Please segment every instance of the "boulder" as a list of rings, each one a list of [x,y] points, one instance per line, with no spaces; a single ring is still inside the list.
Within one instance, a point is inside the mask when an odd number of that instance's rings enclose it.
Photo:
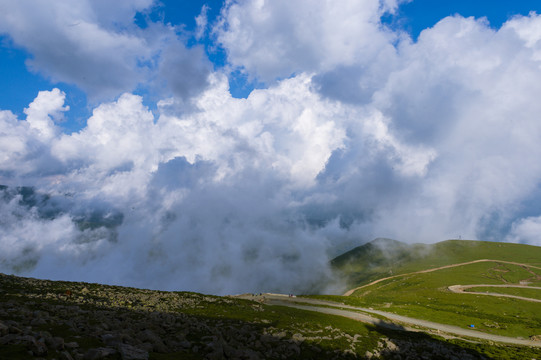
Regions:
[[[9,326],[5,325],[4,323],[0,321],[0,336],[3,336],[8,334],[9,332]]]
[[[1,337],[0,338],[0,345],[13,344],[20,343],[20,335],[14,334],[9,334]]]
[[[64,350],[64,339],[60,337],[46,337],[45,340],[46,344],[51,348],[58,351],[60,350]]]
[[[73,341],[74,342],[69,342],[64,344],[64,347],[70,349],[75,349],[79,347],[79,344],[78,343]]]
[[[119,344],[118,347],[119,352],[122,360],[148,360],[149,355],[147,351],[142,350],[130,345],[126,344]]]
[[[121,343],[122,343],[122,336],[119,334],[112,334],[108,333],[110,334],[102,334],[100,337],[104,344],[108,346],[116,346]]]
[[[34,356],[46,356],[48,352],[48,349],[44,342],[38,341],[32,336],[24,336],[20,339],[22,340],[21,342],[26,344],[29,351],[31,351]]]
[[[64,351],[60,353],[59,358],[61,360],[74,360],[70,353],[66,351]]]
[[[99,347],[101,348],[93,348],[88,350],[85,354],[83,358],[85,360],[97,360],[102,359],[111,355],[113,355],[117,352],[115,349],[109,348]]]
[[[152,350],[159,353],[165,353],[169,352],[167,348],[161,339],[157,334],[152,331],[148,329],[145,330],[139,333],[138,339],[142,342],[146,342],[152,344]]]

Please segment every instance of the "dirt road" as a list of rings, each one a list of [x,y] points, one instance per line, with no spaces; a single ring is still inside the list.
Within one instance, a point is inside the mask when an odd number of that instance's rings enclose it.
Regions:
[[[457,285],[449,286],[448,289],[452,292],[456,293],[460,293],[480,295],[503,297],[513,298],[527,301],[536,302],[541,302],[541,299],[530,298],[519,296],[507,294],[493,293],[484,292],[464,291],[467,289],[477,287],[483,287],[506,288],[517,288],[536,289],[541,290],[541,287],[534,287],[523,285],[510,285],[504,284],[500,285],[488,284],[478,284],[474,285]]]
[[[247,299],[258,300],[271,305],[279,305],[345,317],[370,324],[398,330],[430,332],[441,336],[450,337],[445,334],[450,334],[461,337],[467,337],[518,345],[522,345],[536,347],[541,347],[541,342],[496,335],[488,334],[466,328],[436,323],[419,319],[416,319],[372,309],[351,306],[329,301],[304,298],[294,298],[281,294],[267,294],[260,297],[254,297],[250,295],[240,296]],[[356,311],[382,316],[391,321],[385,321]],[[413,328],[410,326],[418,326],[433,330],[429,331]],[[338,307],[341,309],[324,307],[321,306],[329,306]]]
[[[520,263],[499,260],[485,259],[476,260],[462,263],[448,265],[409,273],[405,274],[401,274],[379,279],[374,281],[370,283],[347,291],[343,296],[348,296],[352,295],[355,291],[378,283],[387,280],[395,278],[402,277],[410,275],[417,274],[427,273],[444,269],[450,268],[472,264],[476,263],[485,262],[495,262],[523,266],[531,268],[541,269],[541,267],[538,267]]]
[[[426,321],[368,308],[356,307],[335,302],[304,298],[291,297],[287,295],[266,293],[259,296],[248,294],[236,296],[236,297],[259,301],[271,305],[279,305],[345,317],[377,326],[399,330],[431,333],[444,337],[466,337],[510,344],[537,347],[541,347],[541,341],[536,341],[484,333],[472,329]],[[514,262],[486,259],[481,259],[462,263],[453,264],[405,274],[396,275],[376,280],[368,284],[350,290],[343,295],[349,296],[359,289],[376,284],[383,281],[415,274],[427,273],[439,270],[483,262],[493,262],[509,264],[532,268],[541,269],[540,267]],[[464,289],[480,286],[509,287],[509,285],[455,285],[448,288],[454,292],[464,292]],[[388,320],[383,320],[366,314],[378,315]],[[539,299],[522,298],[524,300],[541,302]],[[493,294],[497,296],[519,297],[512,295]],[[516,285],[512,287],[535,288],[526,286]],[[473,294],[487,295],[487,293],[470,292]],[[412,328],[418,326],[424,329]]]

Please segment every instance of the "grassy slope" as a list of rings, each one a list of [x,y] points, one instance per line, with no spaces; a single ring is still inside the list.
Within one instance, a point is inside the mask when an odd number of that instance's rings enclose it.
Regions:
[[[387,239],[379,239],[358,247],[332,260],[331,264],[335,270],[345,277],[351,287],[359,286],[380,278],[448,265],[482,259],[493,259],[525,263],[541,267],[541,247],[518,244],[460,240],[449,240],[430,245],[422,244],[416,244],[410,245]]]
[[[479,263],[444,269],[428,273],[406,275],[387,280],[358,290],[349,298],[333,296],[333,300],[339,300],[360,306],[371,307],[408,316],[464,327],[470,324],[475,324],[478,330],[501,335],[523,337],[541,334],[541,305],[537,303],[513,299],[470,294],[456,294],[449,291],[447,286],[459,284],[517,284],[522,280],[529,280],[532,286],[539,286],[541,279],[541,270],[509,264],[495,262]],[[355,249],[333,260],[332,264],[337,271],[345,275],[352,287],[363,285],[375,279],[448,265],[482,259],[490,259],[522,263],[537,266],[541,266],[541,247],[516,244],[453,240],[446,241],[431,245],[408,245],[386,240],[378,240]],[[499,292],[493,288],[490,292]]]
[[[190,348],[170,353],[150,350],[149,359],[161,360],[170,359],[207,359],[216,349],[217,338],[239,349],[252,349],[260,352],[264,337],[271,347],[267,346],[260,358],[278,359],[285,358],[308,359],[346,359],[363,358],[366,352],[380,352],[384,358],[392,358],[394,354],[401,352],[400,347],[392,349],[385,345],[389,339],[408,348],[414,358],[443,347],[459,357],[467,353],[475,359],[484,355],[492,357],[502,354],[511,359],[522,359],[524,354],[535,356],[534,349],[483,344],[474,344],[458,340],[447,341],[420,333],[413,334],[374,327],[350,319],[279,306],[267,306],[252,301],[182,292],[166,292],[84,283],[48,281],[0,275],[0,323],[13,324],[38,338],[45,332],[50,336],[63,338],[65,342],[76,342],[80,345],[76,350],[81,357],[91,349],[107,346],[102,340],[102,334],[129,334],[134,339],[147,328],[160,335],[165,343],[180,336],[185,337],[191,344]],[[0,359],[31,359],[27,345],[6,343],[0,346]],[[32,323],[36,311],[47,313],[46,322],[38,324]],[[48,354],[40,358],[49,359],[62,358],[61,351],[49,348]],[[72,297],[61,296],[67,290],[72,291]],[[116,353],[106,359],[120,359],[120,355]],[[293,343],[297,345],[298,352],[290,352]],[[209,358],[224,358],[220,355]],[[302,336],[305,340],[295,340]]]
[[[447,341],[420,333],[410,333],[391,331],[367,325],[345,318],[277,306],[266,306],[251,301],[189,293],[155,291],[84,283],[56,282],[0,275],[0,322],[8,323],[15,322],[19,328],[34,334],[48,332],[50,336],[62,337],[66,342],[75,341],[79,344],[78,353],[85,354],[89,349],[106,346],[102,341],[101,334],[123,334],[151,329],[160,335],[165,342],[182,334],[192,343],[191,348],[171,353],[150,352],[150,359],[203,359],[210,355],[216,337],[226,339],[230,346],[257,347],[258,339],[272,337],[272,356],[267,348],[265,358],[327,359],[332,358],[363,358],[366,351],[380,351],[385,359],[401,353],[400,348],[409,349],[411,358],[433,354],[434,349],[446,348],[449,356],[453,354],[460,358],[468,354],[473,358],[498,358],[515,359],[532,358],[538,355],[538,350],[522,347],[472,343],[454,339]],[[30,359],[27,346],[8,343],[0,347],[0,359]],[[28,316],[36,311],[47,312],[47,321],[40,324],[32,324],[33,316]],[[61,359],[60,351],[49,350],[46,359]],[[299,352],[295,354],[286,352],[294,341],[298,344]],[[386,339],[390,339],[398,346],[398,350],[385,347]],[[241,329],[243,335],[229,339],[232,329]],[[72,290],[72,298],[60,297],[67,290]],[[293,340],[299,335],[306,337],[304,341]],[[107,359],[120,359],[118,352]],[[127,331],[131,326],[140,329]]]
[[[32,332],[46,331],[52,335],[63,338],[65,342],[76,341],[80,347],[78,351],[83,354],[90,349],[106,346],[98,333],[121,333],[125,330],[109,324],[106,331],[99,328],[105,317],[126,319],[120,326],[130,327],[129,323],[142,324],[149,328],[160,328],[159,319],[156,325],[156,318],[162,314],[177,316],[178,329],[167,327],[168,332],[174,331],[186,335],[193,347],[182,352],[167,353],[150,352],[150,359],[173,359],[184,358],[203,359],[210,351],[212,336],[226,336],[228,328],[243,329],[255,341],[265,334],[275,339],[275,345],[288,346],[294,334],[299,334],[305,337],[322,337],[315,340],[307,340],[299,344],[300,350],[296,357],[303,359],[327,358],[332,354],[341,359],[354,358],[348,351],[363,353],[377,348],[378,341],[385,335],[376,329],[348,319],[283,307],[270,307],[251,301],[185,292],[168,292],[94,284],[22,278],[0,274],[0,323],[18,322],[18,328],[30,327]],[[27,359],[31,357],[26,346],[18,344],[1,344],[0,349],[0,359]],[[71,320],[81,314],[65,312],[71,308],[80,309],[85,312],[82,331],[69,325]],[[36,311],[44,311],[51,315],[45,324],[31,325],[29,315]],[[61,352],[50,349],[46,359],[57,359]],[[242,343],[245,338],[233,339],[242,348],[250,348],[250,343]],[[270,358],[280,358],[282,354],[289,354],[282,349]],[[62,296],[67,289],[74,295],[70,298]],[[106,359],[120,359],[118,353]],[[353,344],[351,340],[356,334],[359,340]],[[194,346],[204,350],[193,350]],[[55,308],[62,308],[58,314]],[[200,333],[199,327],[206,329]],[[169,332],[168,336],[176,337]]]
[[[541,300],[541,289],[535,289],[513,288],[504,288],[482,287],[475,287],[465,290],[468,292],[482,292],[504,294],[518,296],[535,299]]]
[[[541,334],[541,321],[540,304],[536,303],[507,298],[492,297],[470,294],[455,294],[447,290],[447,286],[459,284],[499,284],[503,283],[498,277],[497,269],[502,267],[494,263],[478,263],[455,268],[445,269],[431,273],[419,274],[389,280],[361,289],[353,295],[367,305],[388,310],[405,315],[463,327],[474,323],[479,330],[502,335],[527,337]],[[505,265],[509,272],[522,272],[521,266]]]

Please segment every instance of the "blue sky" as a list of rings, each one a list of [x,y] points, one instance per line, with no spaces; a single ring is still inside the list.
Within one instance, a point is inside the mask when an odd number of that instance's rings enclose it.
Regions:
[[[113,283],[133,286],[201,291],[216,294],[262,291],[301,292],[332,278],[328,258],[377,237],[428,243],[454,238],[515,242],[541,246],[541,121],[541,7],[538,1],[348,0],[327,1],[297,0],[192,1],[136,0],[113,2],[109,0],[0,0],[0,186],[0,230],[0,272],[58,279]],[[17,197],[20,185],[35,188],[33,202]]]
[[[541,5],[538,1],[526,0],[511,1],[501,0],[486,1],[444,0],[439,1],[423,0],[415,0],[408,3],[401,5],[395,20],[400,26],[411,34],[413,38],[417,38],[418,34],[423,30],[434,25],[440,20],[448,16],[459,14],[465,17],[473,16],[474,18],[486,17],[492,27],[498,28],[506,21],[513,16],[518,15],[526,15],[531,11],[535,11],[539,13],[541,10]]]
[[[36,95],[38,91],[59,87],[68,94],[66,102],[70,107],[70,111],[66,116],[68,120],[62,125],[67,132],[79,130],[84,126],[85,119],[92,113],[87,101],[86,93],[73,84],[52,81],[39,72],[30,71],[24,62],[34,55],[10,41],[9,35],[3,34],[0,49],[0,78],[2,91],[0,95],[0,109],[9,109],[20,115],[24,109]],[[422,30],[433,26],[444,17],[460,14],[465,17],[486,17],[492,27],[498,28],[513,15],[526,15],[531,11],[541,12],[541,5],[538,1],[530,0],[508,1],[504,0],[484,1],[450,0],[415,0],[401,5],[396,14],[384,16],[383,21],[392,26],[407,31],[415,40]],[[208,16],[209,22],[215,21],[222,7],[222,1],[186,1],[163,0],[155,4],[150,13],[136,14],[141,26],[145,26],[141,20],[148,16],[152,21],[161,21],[175,25],[182,25],[187,32],[193,32],[196,26],[195,17],[199,15],[203,6],[208,6]],[[230,76],[231,93],[237,97],[246,97],[259,82],[248,80],[245,75],[234,71]],[[222,67],[227,60],[224,50],[215,44],[212,38],[206,37],[201,40],[207,50],[207,55],[216,67]],[[187,40],[191,43],[195,42],[194,38]],[[152,102],[147,105],[153,106]]]

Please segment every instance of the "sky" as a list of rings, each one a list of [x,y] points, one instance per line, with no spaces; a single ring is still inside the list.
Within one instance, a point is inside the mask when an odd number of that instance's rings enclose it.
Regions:
[[[457,238],[541,245],[541,120],[541,3],[535,1],[342,0],[338,1],[279,0],[211,1],[134,0],[111,3],[105,0],[0,0],[0,272],[43,278],[97,282],[170,290],[188,290],[216,294],[269,291],[295,293],[312,291],[339,292],[342,286],[327,266],[333,256],[378,237],[428,243]]]

